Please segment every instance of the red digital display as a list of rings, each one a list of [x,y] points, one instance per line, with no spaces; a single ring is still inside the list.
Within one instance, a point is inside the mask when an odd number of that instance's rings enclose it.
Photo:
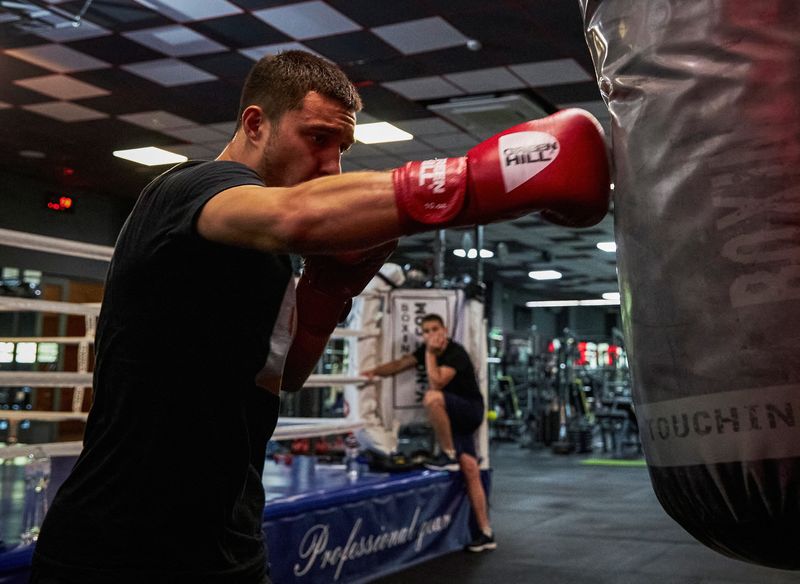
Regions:
[[[47,208],[54,211],[64,212],[67,211],[72,211],[74,207],[74,201],[71,197],[62,195],[60,196],[56,196],[50,197],[47,203]]]

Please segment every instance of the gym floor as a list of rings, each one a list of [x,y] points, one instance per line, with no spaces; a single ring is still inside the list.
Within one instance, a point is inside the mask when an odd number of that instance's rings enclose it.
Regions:
[[[800,583],[800,573],[766,568],[730,559],[706,548],[692,538],[662,510],[654,495],[645,467],[598,466],[582,464],[588,455],[555,455],[546,449],[535,450],[523,449],[513,442],[492,445],[493,485],[491,499],[491,516],[498,543],[498,550],[476,554],[456,552],[374,581],[378,584],[533,584],[777,584]]]

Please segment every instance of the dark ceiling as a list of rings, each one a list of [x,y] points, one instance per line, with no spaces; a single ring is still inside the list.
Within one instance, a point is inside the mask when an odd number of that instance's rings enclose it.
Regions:
[[[359,87],[366,107],[358,121],[389,121],[415,135],[411,141],[379,145],[357,144],[343,161],[344,170],[393,168],[408,160],[460,155],[486,135],[484,129],[448,120],[433,109],[475,98],[490,99],[513,95],[543,114],[573,105],[589,110],[607,127],[609,117],[600,98],[583,36],[577,0],[406,0],[386,2],[371,0],[281,1],[259,0],[36,0],[30,11],[0,6],[0,172],[38,177],[72,189],[134,200],[142,186],[165,167],[144,167],[111,156],[114,150],[154,145],[195,158],[214,158],[224,146],[233,128],[240,86],[250,66],[262,55],[288,48],[306,48],[338,63]],[[572,230],[551,226],[532,216],[485,228],[486,248],[499,253],[484,263],[486,278],[504,281],[532,298],[592,298],[616,289],[615,256],[598,250],[595,243],[613,239],[611,216],[592,229]],[[404,239],[395,259],[432,270],[432,233]],[[473,272],[474,262],[447,253],[446,276]],[[565,277],[553,283],[533,282],[526,274],[532,268],[558,269]],[[466,230],[447,232],[447,248],[460,247]],[[78,27],[68,20],[85,10]]]

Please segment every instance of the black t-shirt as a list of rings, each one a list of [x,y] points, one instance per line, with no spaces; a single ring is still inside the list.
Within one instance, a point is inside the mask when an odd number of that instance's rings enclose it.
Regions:
[[[36,547],[35,564],[82,583],[258,582],[264,574],[266,561],[262,530],[264,495],[261,479],[267,442],[276,424],[280,399],[255,385],[254,378],[267,359],[274,323],[291,274],[289,257],[212,243],[198,235],[195,222],[204,204],[221,191],[242,184],[264,185],[256,173],[242,164],[226,161],[182,163],[154,180],[143,191],[120,234],[108,274],[97,331],[93,402],[84,437],[84,448],[73,471],[59,491],[47,515]]]
[[[442,354],[436,357],[437,365],[452,367],[456,372],[454,377],[442,390],[465,398],[483,401],[479,388],[471,360],[466,350],[461,344],[449,339],[446,347]],[[420,369],[425,370],[425,345],[421,344],[413,354]]]

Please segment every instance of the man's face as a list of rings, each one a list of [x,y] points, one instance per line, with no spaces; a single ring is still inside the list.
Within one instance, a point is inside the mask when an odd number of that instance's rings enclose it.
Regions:
[[[440,340],[446,337],[446,328],[437,321],[435,320],[422,322],[422,331],[423,341],[427,344],[432,340]]]
[[[271,129],[263,154],[259,174],[264,178],[266,186],[291,186],[314,178],[341,173],[340,155],[354,143],[355,114],[336,101],[312,91],[305,96],[300,109],[286,112]]]

